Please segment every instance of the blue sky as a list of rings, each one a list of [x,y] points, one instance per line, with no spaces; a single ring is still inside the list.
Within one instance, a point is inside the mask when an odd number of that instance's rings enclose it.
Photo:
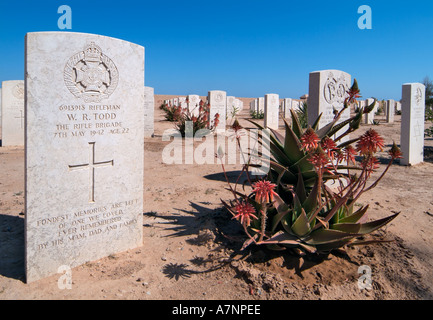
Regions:
[[[433,0],[392,1],[386,0],[283,1],[263,0],[197,1],[193,0],[173,1],[135,1],[131,0],[113,1],[52,0],[36,1],[27,0],[17,1],[0,0],[0,81],[24,79],[24,37],[27,32],[44,31],[59,31],[57,23],[61,15],[56,12],[60,5],[69,5],[72,10],[72,31],[99,34],[134,42],[146,47],[146,62],[145,81],[147,86],[155,87],[155,94],[171,94],[180,95],[193,94],[206,95],[209,90],[224,90],[237,97],[257,97],[269,93],[277,93],[282,97],[297,98],[308,92],[308,78],[311,71],[334,69],[346,71],[357,79],[364,98],[371,97],[400,100],[402,83],[421,82],[426,75],[433,79]],[[372,30],[362,30],[358,28],[358,8],[362,5],[369,5],[372,10]]]

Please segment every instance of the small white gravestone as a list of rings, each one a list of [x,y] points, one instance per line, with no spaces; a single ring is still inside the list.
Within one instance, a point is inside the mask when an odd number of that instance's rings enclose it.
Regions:
[[[174,98],[173,100],[174,106],[179,106],[179,98]]]
[[[342,110],[347,96],[347,92],[351,86],[351,75],[345,72],[338,70],[324,70],[310,73],[309,80],[308,111],[308,123],[311,127],[321,113],[322,115],[319,122],[319,129],[325,126],[334,120],[335,117],[334,110],[338,112]],[[338,123],[342,122],[350,118],[350,108],[346,108],[341,115]],[[348,129],[348,125],[341,130],[333,138],[343,133]],[[348,140],[348,135],[346,137],[338,142],[343,142]]]
[[[265,103],[264,122],[264,127],[267,128],[278,130],[279,126],[279,95],[277,94],[266,94],[264,98]]]
[[[374,123],[375,113],[377,109],[378,102],[376,102],[373,108],[373,110],[368,113],[364,114],[364,123],[366,124],[370,124],[370,125]],[[374,99],[370,98],[365,100],[365,107],[369,107],[374,101]]]
[[[214,90],[208,92],[208,100],[210,103],[210,108],[209,115],[211,124],[213,123],[216,114],[219,114],[219,122],[216,128],[216,132],[224,132],[226,125],[227,96],[225,91]]]
[[[258,111],[259,112],[264,112],[265,108],[265,106],[264,97],[259,97],[258,99],[257,97]]]
[[[402,86],[402,100],[401,135],[401,150],[403,154],[403,158],[399,160],[402,165],[414,165],[423,162],[424,152],[424,138],[425,104],[425,86],[420,83],[409,83]]]
[[[99,35],[65,32],[43,32],[26,34],[25,66],[26,82],[25,207],[25,261],[26,281],[31,282],[55,274],[62,265],[70,268],[120,252],[142,246],[143,240],[142,216],[143,212],[144,136],[144,47],[132,43]]]
[[[2,146],[24,146],[24,131],[25,121],[24,98],[25,93],[23,80],[15,80],[11,81],[2,81],[2,111],[2,116]]]
[[[200,99],[199,95],[188,95],[188,109],[191,114],[195,116],[198,116],[199,114],[200,103]]]
[[[396,111],[401,112],[402,110],[402,103],[398,101],[396,101]]]
[[[226,111],[227,115],[231,114],[233,110],[235,107],[235,102],[236,98],[233,96],[227,96],[227,100]]]
[[[145,104],[144,105],[144,137],[153,137],[154,133],[154,108],[155,104],[154,95],[154,88],[148,87],[144,87],[145,96],[144,97]]]
[[[395,106],[395,101],[391,99],[388,99],[386,103],[386,119],[387,123],[392,123],[394,122]]]
[[[290,98],[285,98],[283,101],[283,106],[284,106],[283,110],[284,118],[289,119],[291,118],[291,114],[290,110],[292,109],[292,99]]]
[[[186,97],[180,97],[178,98],[179,100],[179,105],[182,109],[186,109],[188,108],[188,104],[186,102]]]

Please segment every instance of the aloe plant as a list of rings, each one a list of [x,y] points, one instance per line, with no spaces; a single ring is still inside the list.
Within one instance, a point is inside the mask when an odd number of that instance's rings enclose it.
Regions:
[[[367,222],[366,216],[368,209],[368,205],[355,210],[357,201],[362,194],[374,188],[384,176],[395,159],[401,157],[401,153],[395,143],[389,152],[391,160],[381,175],[373,183],[368,184],[372,174],[378,167],[378,161],[374,155],[385,146],[383,140],[374,130],[368,130],[364,135],[341,143],[342,139],[359,128],[363,113],[372,112],[375,102],[364,108],[359,109],[355,115],[344,121],[339,122],[342,112],[359,98],[359,89],[355,80],[342,109],[335,113],[335,119],[323,128],[318,129],[320,115],[311,128],[302,128],[296,113],[292,112],[292,124],[284,120],[285,136],[272,129],[270,135],[260,135],[259,141],[263,148],[268,148],[271,155],[269,173],[262,180],[254,182],[249,178],[251,186],[251,193],[240,193],[230,186],[234,199],[229,202],[221,201],[236,219],[240,220],[248,237],[244,247],[254,243],[278,250],[289,248],[301,253],[327,252],[349,244],[353,245],[365,243],[356,239],[382,227],[394,219],[398,213],[382,219]],[[335,188],[330,188],[328,181],[333,180]],[[361,157],[361,161],[356,161],[355,156]],[[264,128],[250,120],[260,129]],[[248,163],[243,171],[248,172]]]

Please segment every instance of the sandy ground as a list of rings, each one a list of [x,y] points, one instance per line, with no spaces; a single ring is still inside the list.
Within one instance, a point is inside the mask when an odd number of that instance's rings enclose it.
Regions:
[[[369,217],[373,219],[381,218],[396,212],[402,212],[391,224],[373,234],[375,238],[394,240],[389,243],[350,248],[346,252],[302,259],[286,253],[277,253],[252,247],[240,252],[242,233],[240,227],[222,207],[220,199],[228,200],[232,197],[227,189],[220,165],[168,165],[163,163],[161,153],[168,143],[161,140],[164,130],[173,128],[173,124],[165,121],[157,103],[165,97],[159,97],[155,107],[155,137],[145,140],[145,206],[143,216],[144,243],[142,247],[85,264],[72,270],[72,289],[59,289],[58,282],[60,274],[29,284],[24,283],[24,148],[0,147],[0,299],[73,299],[214,300],[356,299],[433,299],[433,293],[433,235],[433,139],[425,138],[427,162],[413,167],[393,166],[377,188],[361,197],[360,203],[370,205]],[[398,115],[394,124],[382,124],[373,127],[385,138],[387,146],[394,141],[399,143],[400,119]],[[358,289],[358,268],[364,264],[371,268],[372,290]],[[230,179],[236,179],[240,165],[227,165]],[[251,127],[244,119],[248,117],[248,99],[245,99],[245,108],[240,117],[244,126]],[[387,162],[387,156],[383,153],[381,169]],[[362,126],[360,135],[370,126]]]

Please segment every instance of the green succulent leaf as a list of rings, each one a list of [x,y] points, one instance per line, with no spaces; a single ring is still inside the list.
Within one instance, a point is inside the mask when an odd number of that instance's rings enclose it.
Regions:
[[[297,236],[302,237],[307,235],[311,230],[310,224],[309,224],[307,216],[304,209],[302,207],[301,212],[301,213],[293,224],[291,228],[292,230]]]
[[[351,215],[348,216],[344,218],[339,221],[341,223],[356,223],[361,220],[364,216],[368,209],[369,205],[366,205]]]

